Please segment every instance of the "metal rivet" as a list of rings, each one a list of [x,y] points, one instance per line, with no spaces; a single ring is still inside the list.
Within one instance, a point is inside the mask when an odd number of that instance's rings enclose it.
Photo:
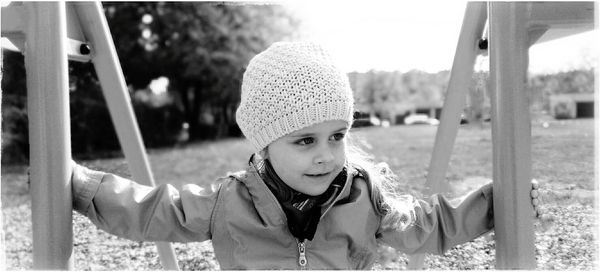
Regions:
[[[81,44],[79,48],[80,54],[85,55],[87,55],[91,53],[91,50],[89,45],[87,44]]]
[[[487,50],[488,48],[488,43],[487,39],[481,39],[478,41],[478,45],[479,49],[483,50]]]

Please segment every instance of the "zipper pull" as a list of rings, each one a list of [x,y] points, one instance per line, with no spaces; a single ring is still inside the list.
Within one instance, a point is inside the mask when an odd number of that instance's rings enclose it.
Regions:
[[[298,242],[298,247],[299,255],[298,262],[301,268],[301,270],[305,270],[306,269],[307,261],[305,249],[305,243],[303,242]]]

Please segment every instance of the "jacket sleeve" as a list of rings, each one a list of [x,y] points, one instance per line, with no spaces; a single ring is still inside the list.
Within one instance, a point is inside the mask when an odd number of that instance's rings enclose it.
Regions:
[[[218,188],[205,189],[192,184],[186,185],[179,191],[172,186],[166,184],[155,187],[144,186],[127,179],[115,175],[92,170],[73,163],[72,188],[74,209],[89,218],[97,227],[115,235],[132,240],[143,241],[163,241],[180,242],[203,241],[211,238],[211,224],[218,198]]]
[[[399,227],[396,220],[389,220],[384,216],[377,235],[378,239],[391,246],[407,254],[420,253],[431,253],[440,255],[456,245],[468,242],[480,236],[494,228],[493,213],[492,183],[485,185],[462,198],[451,201],[440,195],[433,195],[430,201],[414,200],[412,212],[415,220],[404,228]]]

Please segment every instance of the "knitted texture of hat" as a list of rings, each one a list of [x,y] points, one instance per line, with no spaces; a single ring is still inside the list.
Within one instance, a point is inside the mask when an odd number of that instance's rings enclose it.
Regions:
[[[329,53],[318,44],[310,42],[280,42],[272,44],[268,49],[257,55],[251,60],[243,76],[241,101],[236,113],[236,120],[241,130],[257,152],[279,138],[297,130],[326,121],[335,120],[342,120],[351,124],[353,115],[353,96],[347,77],[333,61]]]

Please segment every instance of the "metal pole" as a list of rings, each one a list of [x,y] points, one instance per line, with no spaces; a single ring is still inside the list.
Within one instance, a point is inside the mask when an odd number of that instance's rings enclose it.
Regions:
[[[531,165],[531,130],[528,98],[525,91],[529,40],[527,33],[527,2],[489,2],[490,66],[492,119],[494,214],[496,242],[496,267],[500,269],[532,269],[536,267],[535,256],[532,208],[530,197]]]
[[[66,11],[64,2],[26,2],[27,25],[26,32],[25,60],[27,81],[30,153],[30,167],[33,239],[33,269],[72,270],[73,264],[72,201],[70,179],[70,167],[71,155],[68,88],[68,71],[66,49]]]
[[[466,93],[470,85],[473,74],[475,61],[477,56],[481,50],[478,47],[478,42],[482,35],[487,17],[486,11],[487,7],[485,2],[468,2],[455,54],[445,101],[436,135],[434,147],[429,166],[426,187],[429,193],[437,193],[446,191],[447,184],[444,181],[460,122],[460,117],[465,105],[466,97]]]
[[[0,270],[5,271],[5,243],[4,228],[1,228],[0,231]],[[0,53],[0,82],[1,82],[3,75],[3,54]],[[2,205],[0,200],[0,226],[4,226],[4,222],[2,210]],[[2,89],[0,85],[0,111],[1,113],[2,105]],[[0,160],[1,162],[1,157],[2,137],[0,137]],[[0,124],[2,120],[2,115],[0,113]],[[0,125],[0,136],[2,131],[2,130]],[[0,192],[2,186],[0,182]],[[1,164],[0,166],[0,173],[1,171]]]
[[[487,17],[485,2],[468,2],[465,13],[451,71],[450,79],[439,125],[437,131],[433,150],[430,161],[425,190],[425,194],[448,192],[448,185],[445,181],[445,177],[458,130],[460,123],[460,116],[465,104],[466,92],[471,82],[476,58],[480,50],[477,46],[477,41],[481,38]],[[407,268],[411,270],[422,269],[426,254],[416,254],[410,256]]]
[[[155,186],[154,180],[138,126],[131,104],[130,98],[121,67],[101,4],[97,2],[74,2],[76,12],[79,17],[84,34],[89,40],[92,46],[92,60],[97,74],[120,142],[134,180],[146,185]],[[179,270],[174,251],[169,243],[163,242],[157,242],[158,253],[164,268],[168,270]]]

